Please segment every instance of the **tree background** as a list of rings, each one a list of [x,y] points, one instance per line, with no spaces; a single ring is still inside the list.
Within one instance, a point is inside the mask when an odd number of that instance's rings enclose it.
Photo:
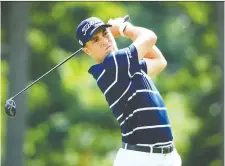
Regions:
[[[7,99],[46,72],[80,48],[75,36],[76,27],[84,18],[96,16],[107,22],[111,18],[120,17],[129,14],[134,25],[141,26],[151,29],[158,35],[157,45],[161,50],[168,62],[167,68],[158,76],[153,79],[161,93],[166,103],[173,131],[175,145],[182,158],[183,166],[221,166],[223,162],[223,107],[224,109],[223,98],[224,89],[223,85],[224,39],[224,2],[72,2],[1,2],[1,146],[1,166],[111,166],[116,154],[121,145],[121,140],[119,128],[110,111],[104,98],[91,75],[87,71],[94,62],[85,54],[81,53],[72,59],[40,81],[27,91],[15,99],[17,106],[17,116],[13,119],[7,117],[4,111],[4,104]],[[126,46],[132,42],[125,38],[117,38],[119,49]]]

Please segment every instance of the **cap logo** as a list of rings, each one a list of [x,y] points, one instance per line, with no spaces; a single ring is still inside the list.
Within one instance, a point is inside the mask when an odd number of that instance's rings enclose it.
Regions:
[[[83,31],[85,36],[86,34],[86,33],[90,27],[94,24],[98,23],[99,21],[94,20],[89,22],[82,28],[82,33]]]

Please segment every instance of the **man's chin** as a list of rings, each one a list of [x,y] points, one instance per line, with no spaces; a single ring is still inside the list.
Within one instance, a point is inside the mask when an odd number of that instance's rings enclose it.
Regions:
[[[105,55],[106,56],[110,54],[110,53],[114,51],[107,51]]]
[[[107,55],[112,52],[114,51],[114,49],[110,47],[110,48],[107,49],[106,52]]]

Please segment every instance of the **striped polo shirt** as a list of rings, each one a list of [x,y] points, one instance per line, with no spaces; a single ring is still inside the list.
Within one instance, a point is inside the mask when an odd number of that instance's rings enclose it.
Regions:
[[[94,65],[88,71],[94,78],[97,82],[97,84],[101,91],[104,95],[113,114],[117,120],[120,126],[123,142],[131,144],[146,145],[154,145],[170,143],[173,139],[170,123],[168,119],[167,111],[163,100],[159,92],[147,74],[147,69],[146,62],[143,60],[139,62],[136,47],[132,44],[130,46],[111,53],[106,57],[102,63]]]

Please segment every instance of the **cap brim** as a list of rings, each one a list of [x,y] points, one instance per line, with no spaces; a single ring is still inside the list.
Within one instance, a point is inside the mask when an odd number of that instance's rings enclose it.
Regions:
[[[110,27],[113,25],[107,24],[103,24],[95,28],[89,33],[88,37],[88,41],[87,42],[89,41],[97,30],[102,27],[107,27],[105,28]]]

